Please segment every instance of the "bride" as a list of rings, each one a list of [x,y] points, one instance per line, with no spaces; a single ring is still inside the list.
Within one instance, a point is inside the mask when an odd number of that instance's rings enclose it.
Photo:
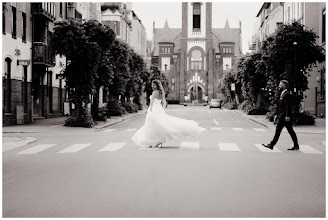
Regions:
[[[198,126],[198,123],[194,121],[178,118],[167,114],[164,110],[163,106],[166,106],[165,92],[161,83],[159,80],[153,80],[152,85],[153,92],[150,98],[150,105],[148,109],[144,125],[133,135],[132,139],[135,143],[137,145],[141,147],[160,147],[165,142],[169,140],[176,140],[182,137],[187,136],[193,136],[198,135],[206,129]]]

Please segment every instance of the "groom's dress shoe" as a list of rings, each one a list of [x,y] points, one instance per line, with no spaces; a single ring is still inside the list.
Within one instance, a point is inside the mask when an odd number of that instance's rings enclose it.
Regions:
[[[287,149],[290,150],[299,150],[299,146],[294,146],[294,147]]]
[[[266,144],[262,144],[263,146],[272,150],[273,150],[273,146],[270,144],[264,145]]]

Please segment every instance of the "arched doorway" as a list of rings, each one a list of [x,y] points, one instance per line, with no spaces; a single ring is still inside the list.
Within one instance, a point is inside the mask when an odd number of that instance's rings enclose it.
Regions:
[[[194,88],[196,88],[195,86],[191,86],[189,89],[188,94],[188,96],[191,98],[189,99],[191,103],[195,104],[199,104],[204,102],[203,97],[204,93],[204,89],[200,86],[199,87],[197,84],[197,89]]]

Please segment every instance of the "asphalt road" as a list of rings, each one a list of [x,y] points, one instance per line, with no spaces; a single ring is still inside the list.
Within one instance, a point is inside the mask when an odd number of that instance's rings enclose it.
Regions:
[[[140,148],[132,142],[131,137],[144,122],[145,115],[138,116],[115,125],[99,130],[76,128],[57,128],[38,133],[24,133],[19,135],[38,138],[36,142],[3,153],[3,217],[325,217],[325,162],[326,150],[322,143],[325,139],[325,134],[297,134],[303,151],[291,152],[286,150],[293,144],[287,132],[282,134],[275,150],[267,152],[257,144],[268,143],[274,135],[274,131],[255,123],[234,112],[217,109],[210,110],[206,107],[197,107],[169,106],[166,113],[182,118],[195,120],[207,130],[197,138],[188,137],[181,140],[164,143],[162,148]],[[5,134],[9,136],[18,134]]]

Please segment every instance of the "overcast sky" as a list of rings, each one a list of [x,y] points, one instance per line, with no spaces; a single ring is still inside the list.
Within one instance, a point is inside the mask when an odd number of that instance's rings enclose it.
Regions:
[[[256,20],[256,16],[264,2],[224,2],[212,1],[212,28],[223,28],[227,18],[231,28],[239,28],[239,19],[242,23],[242,50],[244,54],[248,51],[248,42],[250,41],[253,34],[254,25]],[[140,2],[132,1],[132,8],[135,12],[145,27],[146,29],[148,39],[152,38],[153,23],[155,20],[155,28],[163,28],[167,18],[169,27],[177,28],[181,28],[182,1],[170,2]]]

